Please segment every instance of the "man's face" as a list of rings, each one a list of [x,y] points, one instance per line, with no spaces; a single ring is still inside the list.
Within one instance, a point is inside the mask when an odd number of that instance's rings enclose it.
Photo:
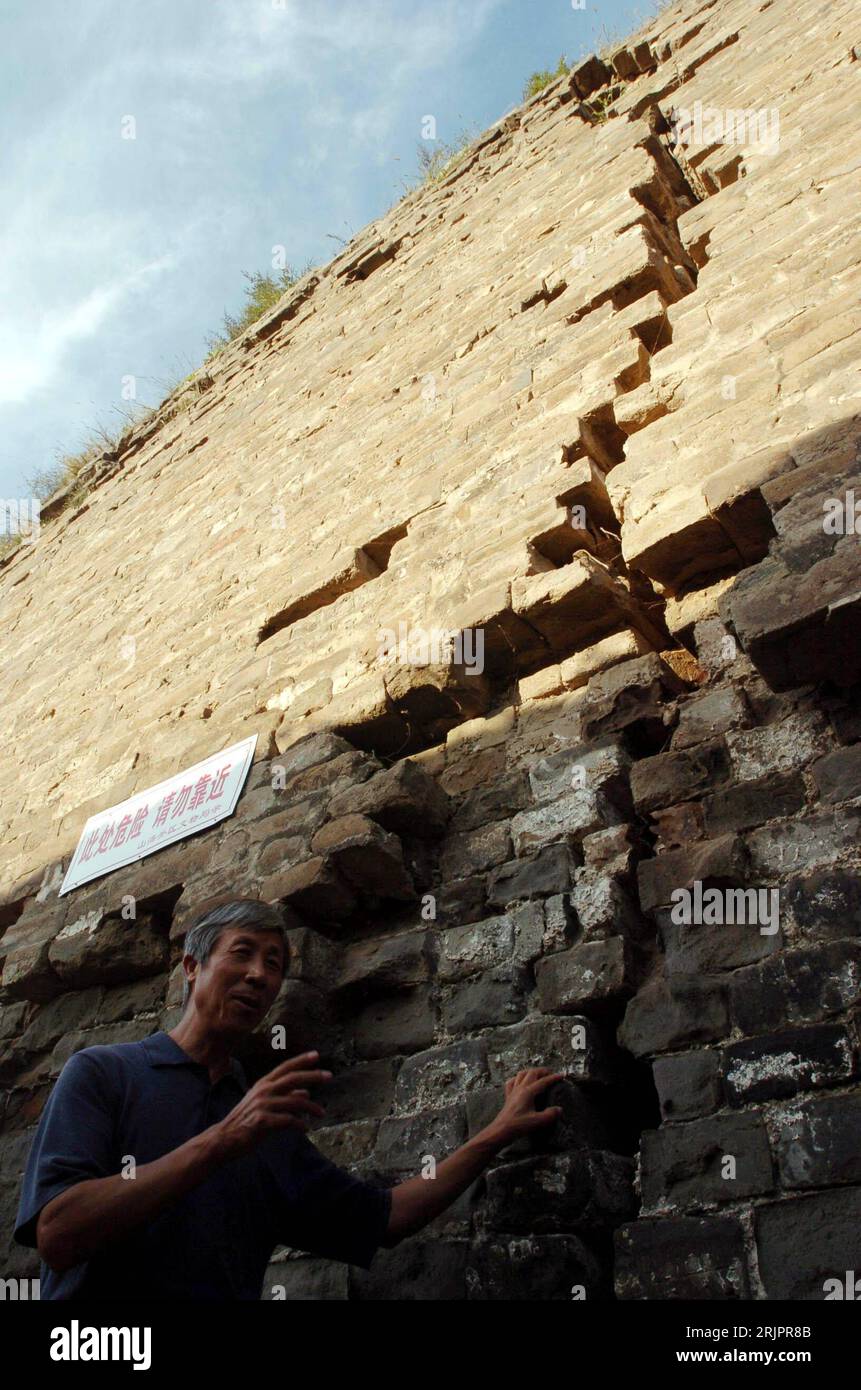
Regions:
[[[243,1035],[250,1032],[264,1017],[279,992],[284,971],[284,948],[282,936],[277,930],[250,930],[241,926],[223,929],[206,963],[192,962],[194,967],[192,996],[197,1014],[212,1033]]]

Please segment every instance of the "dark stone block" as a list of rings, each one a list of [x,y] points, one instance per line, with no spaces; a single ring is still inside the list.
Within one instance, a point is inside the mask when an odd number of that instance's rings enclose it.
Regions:
[[[438,1165],[466,1140],[466,1107],[462,1103],[423,1112],[419,1115],[387,1117],[381,1122],[373,1160],[388,1171],[404,1171],[418,1175],[426,1156],[432,1156]]]
[[[440,867],[444,879],[459,879],[473,876],[501,864],[512,852],[510,821],[505,820],[482,826],[472,832],[457,832],[448,837],[440,858]]]
[[[406,832],[422,838],[435,838],[443,833],[451,811],[450,799],[433,778],[421,765],[407,758],[391,767],[378,772],[367,781],[335,796],[329,806],[332,817],[350,814],[363,814],[376,821],[386,829],[400,834]]]
[[[693,798],[706,789],[712,788],[724,778],[729,766],[726,748],[722,742],[715,742],[691,750],[667,752],[639,760],[631,769],[631,789],[635,805],[641,813],[672,805]]]
[[[15,1045],[21,1054],[36,1054],[51,1048],[65,1034],[91,1025],[95,1022],[104,991],[100,986],[73,992],[60,996],[44,1004],[35,1011],[27,1028]],[[100,1018],[100,1022],[112,1021]],[[160,983],[163,991],[163,979]]]
[[[743,842],[735,836],[729,835],[718,839],[699,843],[662,854],[656,858],[642,861],[637,868],[641,908],[648,912],[654,907],[671,905],[674,890],[689,888],[697,879],[704,884],[720,886],[743,884],[746,864]]]
[[[344,1071],[337,1071],[323,1089],[319,1100],[326,1108],[326,1122],[332,1125],[360,1118],[384,1117],[390,1110],[393,1100],[397,1074],[400,1064],[399,1059],[383,1058],[378,1060],[358,1065]]]
[[[409,1239],[393,1250],[380,1249],[375,1256],[371,1269],[367,1271],[352,1265],[349,1270],[351,1298],[356,1300],[439,1301],[460,1301],[466,1298],[465,1277],[469,1242],[454,1240]]]
[[[724,990],[714,982],[693,977],[675,976],[669,983],[664,975],[657,975],[648,982],[628,1005],[617,1035],[620,1045],[637,1056],[644,1056],[695,1042],[710,1041],[724,1037],[729,1030],[729,1019]]]
[[[750,1298],[742,1228],[737,1221],[728,1217],[647,1218],[619,1228],[614,1235],[616,1254],[616,1294],[619,1299],[694,1300],[732,1300]]]
[[[852,871],[837,868],[820,870],[808,876],[792,879],[788,885],[787,900],[797,922],[807,936],[823,939],[843,938],[861,935],[861,876]]]
[[[377,1058],[399,1053],[412,1053],[431,1046],[434,1040],[435,1016],[429,988],[422,987],[402,996],[381,997],[366,1007],[355,1021],[355,1040],[357,1053],[364,1058]]]
[[[726,833],[757,827],[774,818],[791,816],[804,807],[806,800],[805,786],[800,773],[792,772],[728,786],[716,794],[706,796],[703,801],[706,834],[710,837],[718,837]]]
[[[442,1022],[446,1031],[455,1035],[494,1025],[512,1023],[524,1015],[526,1008],[518,984],[518,972],[510,964],[492,968],[473,978],[450,987],[445,993],[442,1006]]]
[[[466,1040],[414,1054],[404,1061],[399,1072],[395,1094],[396,1107],[400,1112],[430,1109],[462,1101],[466,1092],[485,1085],[488,1079],[486,1045],[484,1039]]]
[[[784,1098],[814,1087],[835,1084],[852,1076],[854,1069],[852,1046],[843,1028],[831,1025],[786,1031],[736,1043],[724,1050],[725,1089],[730,1104],[739,1106],[757,1101]]]
[[[439,926],[464,924],[481,919],[486,913],[486,881],[484,875],[476,875],[448,882],[442,885],[436,893],[436,921]]]
[[[451,819],[451,830],[464,831],[474,829],[482,825],[511,817],[531,804],[532,798],[528,774],[523,770],[517,770],[495,780],[489,785],[476,788],[464,797]]]
[[[755,1226],[760,1276],[769,1299],[816,1301],[827,1297],[826,1281],[835,1278],[843,1282],[846,1270],[859,1271],[859,1231],[861,1227],[861,1187],[839,1189],[763,1205],[755,1209]]]
[[[334,986],[336,990],[360,994],[383,993],[414,986],[428,978],[429,970],[428,956],[430,933],[423,929],[357,942],[344,948],[340,968]]]
[[[714,1202],[730,1202],[772,1191],[774,1187],[771,1156],[765,1126],[759,1115],[748,1112],[743,1114],[720,1114],[643,1133],[640,1155],[640,1182],[644,1212],[666,1207],[699,1208]],[[722,1176],[725,1158],[735,1159],[735,1176]]]
[[[569,1235],[479,1237],[471,1243],[466,1272],[467,1298],[472,1301],[570,1301],[582,1293],[587,1301],[609,1299],[611,1291],[607,1267],[576,1237]]]
[[[547,846],[531,859],[514,860],[504,864],[492,873],[489,880],[488,901],[491,906],[505,907],[510,903],[565,892],[570,888],[573,876],[573,862],[570,849],[561,843]]]
[[[669,909],[657,909],[654,914],[663,944],[667,973],[671,976],[691,974],[717,974],[755,963],[775,954],[781,950],[781,933],[763,934],[758,924],[694,924],[688,925],[673,923]]]
[[[555,953],[538,961],[535,967],[535,978],[541,1012],[554,1014],[579,1012],[585,1005],[600,1005],[629,996],[635,985],[635,961],[628,945],[620,936],[576,946],[567,951]]]
[[[653,1063],[653,1075],[660,1102],[662,1118],[666,1120],[682,1120],[712,1113],[721,1104],[721,1083],[718,1053],[714,1050],[702,1049],[655,1059]]]
[[[801,1104],[791,1111],[782,1110],[776,1119],[777,1137],[776,1149],[782,1185],[791,1188],[823,1187],[846,1183],[861,1183],[861,1091],[848,1094],[833,1095]]]
[[[631,1159],[607,1152],[584,1149],[571,1152],[527,1158],[488,1169],[486,1176],[486,1198],[477,1215],[477,1224],[482,1232],[503,1231],[514,1234],[535,1235],[567,1232],[580,1235],[594,1235],[611,1229],[634,1215],[637,1207],[633,1192],[633,1163]]]
[[[861,996],[861,943],[850,941],[836,942],[783,952],[760,964],[737,971],[730,981],[730,1004],[733,1021],[744,1033],[757,1034],[792,1023],[815,1021],[851,1007]]]
[[[343,1263],[310,1257],[273,1262],[268,1266],[264,1278],[261,1301],[345,1301],[348,1297],[350,1267]]]
[[[861,743],[850,747],[839,748],[828,754],[813,764],[812,771],[822,802],[831,804],[853,799],[861,795]]]

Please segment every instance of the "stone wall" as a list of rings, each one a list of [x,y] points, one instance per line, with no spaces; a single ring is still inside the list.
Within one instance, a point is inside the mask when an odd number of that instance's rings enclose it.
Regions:
[[[52,499],[38,544],[20,547],[0,569],[4,654],[0,686],[14,755],[0,767],[3,830],[0,1237],[11,1231],[21,1169],[41,1106],[68,1055],[93,1043],[133,1040],[177,1022],[185,925],[204,900],[234,891],[284,903],[292,921],[290,978],[244,1060],[255,1075],[273,1063],[268,1029],[282,1023],[292,1051],[318,1046],[335,1075],[314,1141],[341,1165],[389,1183],[448,1153],[496,1113],[505,1078],[528,1064],[565,1072],[546,1099],[565,1111],[552,1131],[509,1147],[445,1215],[365,1271],[282,1250],[266,1280],[293,1298],[567,1298],[576,1285],[590,1298],[821,1298],[823,1279],[859,1266],[859,987],[861,740],[858,536],[822,525],[827,499],[861,492],[858,413],[858,61],[850,31],[852,4],[674,5],[607,65],[592,58],[489,131],[442,185],[412,195],[299,286],[119,451],[93,465],[90,496],[77,512]],[[85,818],[254,730],[257,762],[231,819],[59,899],[56,892]],[[778,109],[780,145],[680,146],[677,113],[696,104]],[[675,895],[698,884],[779,902],[778,928],[679,923]],[[381,660],[379,631],[480,633],[485,662]],[[31,1253],[10,1246],[7,1272],[36,1273]]]

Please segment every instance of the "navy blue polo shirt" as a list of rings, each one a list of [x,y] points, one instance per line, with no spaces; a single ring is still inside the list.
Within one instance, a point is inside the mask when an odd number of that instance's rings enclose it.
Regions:
[[[58,1274],[41,1262],[41,1299],[259,1300],[270,1255],[280,1245],[368,1268],[387,1231],[392,1190],[356,1178],[327,1160],[300,1129],[270,1130],[253,1149],[222,1164],[190,1192],[86,1262]],[[36,1248],[36,1222],[42,1206],[75,1183],[129,1170],[128,1156],[139,1166],[162,1157],[229,1114],[249,1086],[239,1061],[213,1085],[206,1067],[193,1061],[163,1030],[140,1042],[85,1048],[68,1059],[42,1113],[29,1154],[14,1235],[18,1243]]]

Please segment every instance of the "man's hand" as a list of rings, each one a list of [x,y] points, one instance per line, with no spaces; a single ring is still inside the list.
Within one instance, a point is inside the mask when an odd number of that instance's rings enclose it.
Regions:
[[[270,1130],[292,1127],[305,1131],[309,1128],[306,1115],[325,1116],[324,1108],[309,1098],[308,1087],[331,1080],[332,1072],[308,1069],[320,1055],[313,1051],[287,1060],[258,1081],[217,1126],[219,1147],[225,1157],[232,1157],[252,1147]]]
[[[506,1099],[499,1113],[491,1123],[491,1129],[507,1137],[505,1142],[510,1142],[522,1134],[551,1123],[561,1115],[562,1109],[558,1106],[548,1107],[540,1111],[535,1110],[535,1098],[555,1081],[564,1079],[564,1074],[552,1072],[550,1068],[530,1068],[522,1070],[505,1082]]]

